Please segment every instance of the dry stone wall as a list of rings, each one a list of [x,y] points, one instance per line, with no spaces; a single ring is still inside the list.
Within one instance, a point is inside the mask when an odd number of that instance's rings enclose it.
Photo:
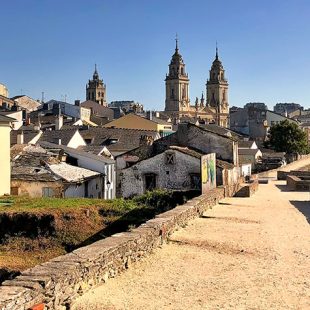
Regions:
[[[58,310],[69,309],[75,299],[93,287],[104,282],[130,267],[131,263],[150,253],[157,247],[167,240],[170,234],[179,227],[184,225],[190,220],[199,216],[207,209],[217,204],[220,199],[224,198],[225,188],[216,188],[205,195],[192,199],[183,205],[161,214],[129,232],[119,233],[85,247],[80,248],[66,255],[60,256],[40,265],[25,271],[19,276],[12,280],[5,281],[0,288],[0,310],[23,310],[30,309],[35,305],[40,305],[46,309],[53,309]]]

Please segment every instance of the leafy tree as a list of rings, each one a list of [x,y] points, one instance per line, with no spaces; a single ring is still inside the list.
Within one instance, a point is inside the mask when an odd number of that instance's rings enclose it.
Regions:
[[[310,150],[308,145],[307,136],[305,132],[300,129],[296,123],[290,122],[287,120],[285,120],[271,127],[268,136],[268,140],[265,145],[274,149],[279,152],[294,153],[304,154],[309,153]]]

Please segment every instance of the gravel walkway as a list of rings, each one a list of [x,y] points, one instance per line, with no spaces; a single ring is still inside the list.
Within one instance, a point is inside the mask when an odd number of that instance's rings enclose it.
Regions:
[[[95,309],[99,310],[132,309],[156,310],[161,309],[274,309],[310,309],[310,231],[307,219],[310,215],[310,192],[287,192],[284,181],[272,181],[267,184],[261,185],[259,190],[252,198],[228,198],[212,209],[205,212],[203,217],[190,222],[188,226],[179,230],[172,235],[171,242],[159,249],[152,255],[137,263],[121,275],[81,297],[73,309]],[[297,168],[300,164],[296,163],[287,169]]]

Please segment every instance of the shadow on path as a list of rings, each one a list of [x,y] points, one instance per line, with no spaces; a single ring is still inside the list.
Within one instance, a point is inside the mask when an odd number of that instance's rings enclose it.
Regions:
[[[274,185],[279,189],[282,191],[280,192],[290,192],[291,190],[290,191],[285,183],[285,185],[279,184]]]
[[[302,213],[306,218],[309,224],[310,224],[310,200],[306,201],[300,201],[290,200],[290,203]]]

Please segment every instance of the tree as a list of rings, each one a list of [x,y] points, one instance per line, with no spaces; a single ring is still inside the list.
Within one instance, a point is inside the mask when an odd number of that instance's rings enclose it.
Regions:
[[[275,125],[271,126],[268,136],[268,141],[266,141],[266,146],[274,149],[279,152],[293,153],[306,154],[310,152],[306,133],[301,130],[295,122],[290,122],[287,120],[285,120]]]

